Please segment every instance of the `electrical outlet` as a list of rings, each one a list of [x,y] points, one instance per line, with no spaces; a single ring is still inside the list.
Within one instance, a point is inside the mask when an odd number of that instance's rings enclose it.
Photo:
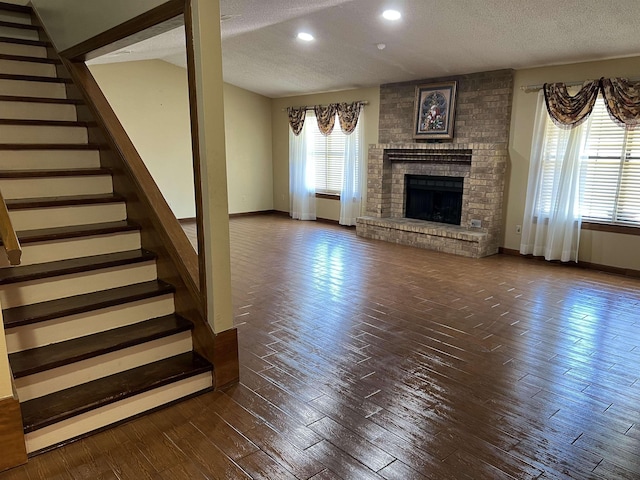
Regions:
[[[471,228],[481,228],[481,224],[482,224],[481,220],[477,219],[472,219],[470,223],[471,223]]]
[[[515,227],[516,234],[521,234],[522,228],[522,226],[520,225],[516,225],[516,229]]]

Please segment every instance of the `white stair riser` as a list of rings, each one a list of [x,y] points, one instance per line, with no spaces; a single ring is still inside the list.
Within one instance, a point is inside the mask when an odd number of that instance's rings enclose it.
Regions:
[[[38,170],[84,168],[96,168],[100,166],[100,159],[98,151],[88,150],[5,150],[0,152],[0,169],[5,170]]]
[[[36,62],[9,60],[0,59],[0,71],[4,74],[26,75],[41,76],[49,77],[53,78],[57,76],[56,67],[54,64]]]
[[[2,10],[0,13],[0,21],[18,23],[26,25],[31,25],[31,18],[30,14],[22,12],[17,12],[6,10]]]
[[[5,79],[0,79],[0,95],[22,96],[33,97],[58,98],[66,98],[66,88],[64,83],[53,82],[26,81]]]
[[[50,241],[22,244],[22,250],[21,265],[30,265],[47,262],[127,251],[141,248],[139,232],[135,231],[116,233]],[[10,265],[3,249],[0,255],[0,267],[9,267]]]
[[[68,177],[59,176],[55,177],[31,178],[8,178],[0,179],[0,190],[5,200],[10,199],[16,199],[39,198],[112,193],[112,177],[108,174],[103,175]]]
[[[0,125],[0,143],[31,144],[46,144],[50,143],[65,144],[86,144],[88,140],[87,131],[86,127],[44,126],[22,125]]]
[[[124,203],[117,203],[40,208],[17,210],[10,211],[10,216],[13,226],[16,231],[77,225],[90,224],[123,220],[126,220],[126,207]]]
[[[177,334],[116,351],[35,374],[15,379],[15,383],[20,401],[23,402],[98,379],[180,354],[190,352],[192,348],[191,331],[185,331]]]
[[[11,55],[27,56],[39,58],[47,58],[47,52],[45,47],[38,46],[17,44],[15,43],[0,42],[0,54]]]
[[[74,105],[66,104],[43,103],[27,102],[18,102],[4,101],[0,103],[0,109],[3,119],[18,119],[41,120],[52,120],[75,121],[77,120],[76,110]]]
[[[0,303],[4,309],[41,302],[71,296],[148,281],[155,280],[157,276],[155,262],[143,262],[137,264],[114,267],[79,273],[0,286]]]
[[[212,387],[212,376],[209,371],[180,381],[169,384],[91,411],[26,434],[25,439],[28,453],[32,453],[129,418]]]
[[[18,28],[5,26],[0,26],[0,37],[7,37],[16,39],[31,40],[39,40],[38,30]]]
[[[5,330],[8,353],[13,353],[42,346],[134,324],[142,321],[167,315],[174,313],[173,294],[169,294],[156,297],[123,304],[98,310],[31,324]]]

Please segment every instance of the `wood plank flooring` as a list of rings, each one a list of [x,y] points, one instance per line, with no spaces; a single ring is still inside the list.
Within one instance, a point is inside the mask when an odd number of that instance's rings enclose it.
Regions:
[[[311,222],[300,222],[274,215],[231,219],[232,268],[235,318],[239,336],[241,380],[237,386],[200,396],[29,460],[29,464],[0,474],[0,479],[315,479],[630,479],[640,479],[640,280],[503,255],[475,260],[357,238],[353,229]]]

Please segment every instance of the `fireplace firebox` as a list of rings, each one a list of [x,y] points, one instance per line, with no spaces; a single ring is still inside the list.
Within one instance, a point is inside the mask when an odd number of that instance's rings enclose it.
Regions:
[[[455,225],[460,225],[461,220],[464,177],[459,177],[420,175],[405,175],[405,217],[409,218]]]

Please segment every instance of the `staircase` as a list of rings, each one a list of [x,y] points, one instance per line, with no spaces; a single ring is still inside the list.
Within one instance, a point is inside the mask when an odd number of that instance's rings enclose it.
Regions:
[[[50,46],[42,30],[32,24],[31,8],[0,3],[0,187],[23,249],[21,266],[10,267],[6,259],[0,259],[0,295],[9,356],[22,412],[27,450],[30,454],[41,452],[140,414],[212,388],[212,364],[193,351],[192,332],[193,324],[175,313],[173,286],[157,278],[156,255],[141,246],[141,227],[127,218],[126,198],[113,191],[112,172],[101,166],[99,147],[88,142],[88,128],[93,124],[77,120],[76,109],[83,102],[67,98],[68,79],[58,77],[59,60],[47,58]]]

